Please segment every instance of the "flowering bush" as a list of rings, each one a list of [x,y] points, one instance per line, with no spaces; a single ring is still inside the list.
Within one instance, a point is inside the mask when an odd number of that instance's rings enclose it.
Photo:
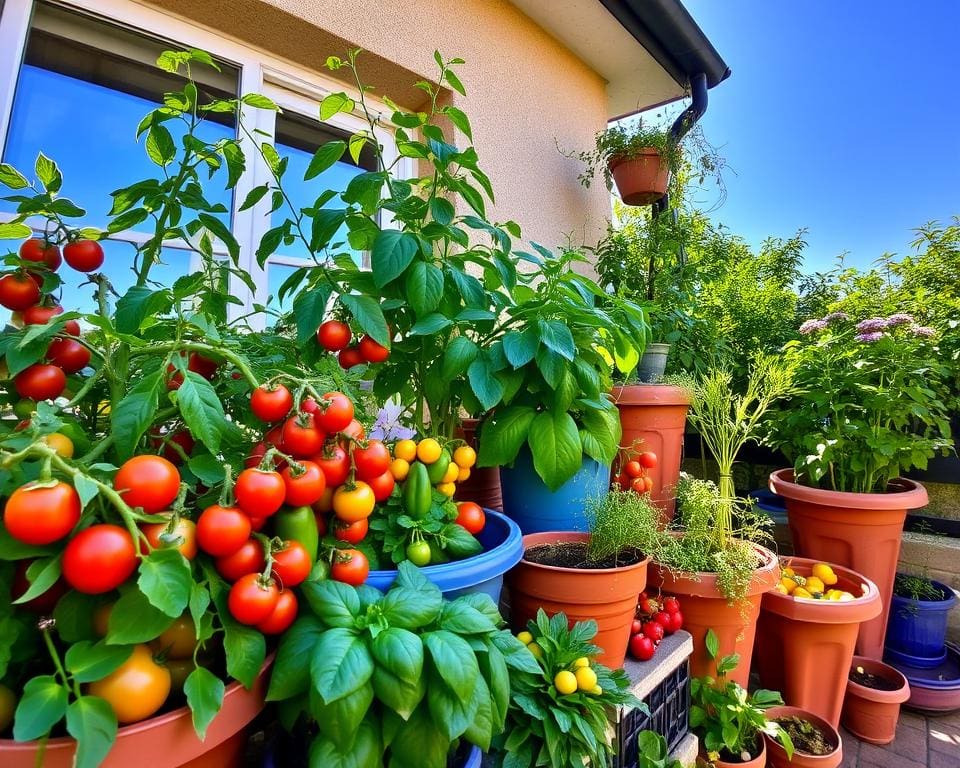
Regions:
[[[910,314],[901,313],[855,321],[841,311],[806,321],[799,328],[802,338],[783,347],[789,362],[795,365],[797,393],[769,422],[772,442],[793,459],[797,482],[838,491],[861,492],[883,492],[890,481],[913,467],[925,467],[929,458],[948,448],[950,432],[947,409],[941,395],[948,372],[941,361],[935,329],[917,324]]]

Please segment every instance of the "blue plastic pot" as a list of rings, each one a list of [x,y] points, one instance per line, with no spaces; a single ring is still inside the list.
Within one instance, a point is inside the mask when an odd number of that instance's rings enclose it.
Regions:
[[[504,510],[519,526],[524,535],[534,533],[553,531],[568,531],[581,532],[589,530],[589,521],[585,512],[585,500],[600,496],[607,490],[610,480],[610,467],[585,456],[581,469],[556,491],[550,491],[533,467],[532,457],[528,449],[523,448],[517,457],[512,467],[501,467],[501,482]]]
[[[758,489],[750,492],[749,495],[754,501],[754,505],[772,518],[775,523],[784,526],[788,525],[788,520],[786,508],[786,500],[781,496],[766,489]]]
[[[946,640],[948,613],[957,601],[956,595],[948,586],[936,581],[931,582],[946,597],[942,600],[915,600],[894,594],[892,598],[886,637],[886,647],[894,652],[928,661],[925,666],[935,666],[943,660]]]
[[[482,753],[479,747],[473,746],[462,764],[462,768],[480,768],[482,761]]]
[[[502,585],[504,573],[519,562],[523,554],[522,534],[517,524],[501,513],[485,508],[486,521],[485,528],[476,536],[486,551],[473,557],[425,567],[420,570],[428,579],[440,588],[445,597],[452,599],[466,593],[486,593],[498,604]],[[385,592],[397,578],[397,570],[374,570],[369,573],[366,583]]]

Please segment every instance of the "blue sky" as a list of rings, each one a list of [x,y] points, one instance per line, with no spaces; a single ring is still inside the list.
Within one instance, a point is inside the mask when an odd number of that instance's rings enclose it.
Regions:
[[[956,76],[960,68],[960,3],[955,0],[923,0],[913,3],[873,0],[770,2],[766,0],[682,0],[732,69],[732,77],[710,92],[710,105],[702,123],[708,139],[721,150],[733,170],[725,175],[729,199],[710,216],[756,245],[767,236],[789,236],[800,227],[808,227],[807,270],[830,267],[837,255],[847,250],[849,263],[864,267],[886,251],[908,253],[913,229],[931,219],[945,219],[960,212],[960,103]]]

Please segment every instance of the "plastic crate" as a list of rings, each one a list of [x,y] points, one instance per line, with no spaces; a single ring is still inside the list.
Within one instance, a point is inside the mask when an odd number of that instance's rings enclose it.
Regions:
[[[617,735],[618,753],[613,762],[613,768],[637,768],[637,737],[641,731],[652,730],[664,737],[671,753],[689,732],[690,684],[689,661],[685,660],[675,669],[643,700],[649,709],[649,716],[638,709],[630,710],[623,715],[617,725]]]

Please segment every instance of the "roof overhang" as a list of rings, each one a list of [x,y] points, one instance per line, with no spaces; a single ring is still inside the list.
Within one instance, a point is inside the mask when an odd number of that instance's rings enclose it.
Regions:
[[[730,69],[679,0],[511,0],[513,4],[561,42],[608,82],[608,116],[612,119],[637,113],[682,98],[688,90],[690,77],[701,72],[706,74],[708,87],[714,87],[729,76]]]

